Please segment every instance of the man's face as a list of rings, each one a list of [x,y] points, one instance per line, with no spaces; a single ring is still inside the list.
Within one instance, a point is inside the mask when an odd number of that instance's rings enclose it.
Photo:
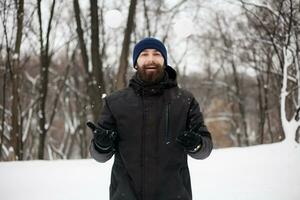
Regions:
[[[164,59],[161,53],[155,49],[145,49],[140,53],[138,58],[137,61],[137,70],[139,75],[142,80],[150,82],[153,82],[157,80],[163,76],[164,70]]]

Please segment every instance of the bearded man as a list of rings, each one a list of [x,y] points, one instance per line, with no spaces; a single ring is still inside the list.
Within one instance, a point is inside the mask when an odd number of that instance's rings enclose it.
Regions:
[[[110,190],[110,200],[172,200],[176,199],[191,200],[192,194],[190,176],[187,160],[187,155],[197,159],[204,159],[209,156],[213,148],[211,135],[204,123],[204,120],[197,101],[191,93],[178,87],[176,80],[176,71],[168,65],[167,50],[162,42],[154,38],[145,38],[135,45],[133,52],[133,65],[137,72],[130,81],[129,86],[106,97],[100,118],[96,126],[90,122],[86,123],[94,133],[90,148],[91,157],[100,162],[106,162],[114,155],[114,163],[112,168]]]

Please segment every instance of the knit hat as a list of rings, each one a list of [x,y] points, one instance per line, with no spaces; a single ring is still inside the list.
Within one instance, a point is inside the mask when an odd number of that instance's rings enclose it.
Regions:
[[[155,49],[159,51],[162,55],[164,59],[164,62],[165,66],[168,66],[167,61],[167,52],[166,48],[163,43],[159,40],[155,38],[147,37],[138,42],[135,46],[133,52],[133,66],[135,66],[140,53],[145,49]]]

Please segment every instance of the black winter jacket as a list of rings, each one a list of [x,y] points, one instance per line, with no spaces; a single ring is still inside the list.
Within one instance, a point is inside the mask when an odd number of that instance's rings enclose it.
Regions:
[[[196,159],[203,159],[209,156],[213,147],[211,137],[204,124],[203,118],[197,102],[191,93],[185,90],[178,88],[176,81],[176,73],[172,68],[168,66],[163,80],[156,84],[148,85],[143,83],[135,76],[131,79],[129,87],[116,92],[105,98],[105,102],[100,119],[99,124],[102,127],[109,130],[117,130],[119,137],[115,150],[108,153],[103,153],[96,151],[93,145],[90,146],[90,151],[93,158],[100,162],[104,162],[110,159],[114,155],[114,163],[112,168],[110,190],[110,200],[172,200],[176,199],[187,200],[192,200],[191,182],[187,162],[187,154]],[[196,126],[201,128],[196,129],[201,134],[203,143],[199,151],[195,153],[186,152],[181,145],[176,142],[176,136],[186,130],[189,130]]]

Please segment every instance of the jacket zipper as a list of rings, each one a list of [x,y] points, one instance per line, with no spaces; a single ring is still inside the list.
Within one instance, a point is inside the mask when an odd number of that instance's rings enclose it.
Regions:
[[[142,99],[143,115],[141,134],[141,200],[145,199],[144,198],[145,182],[144,178],[145,174],[145,139],[144,135],[145,129],[145,115],[146,117],[145,109],[144,98],[142,94]]]
[[[166,108],[165,117],[165,143],[168,144],[170,143],[169,132],[169,117],[170,107],[170,103],[168,103]]]

